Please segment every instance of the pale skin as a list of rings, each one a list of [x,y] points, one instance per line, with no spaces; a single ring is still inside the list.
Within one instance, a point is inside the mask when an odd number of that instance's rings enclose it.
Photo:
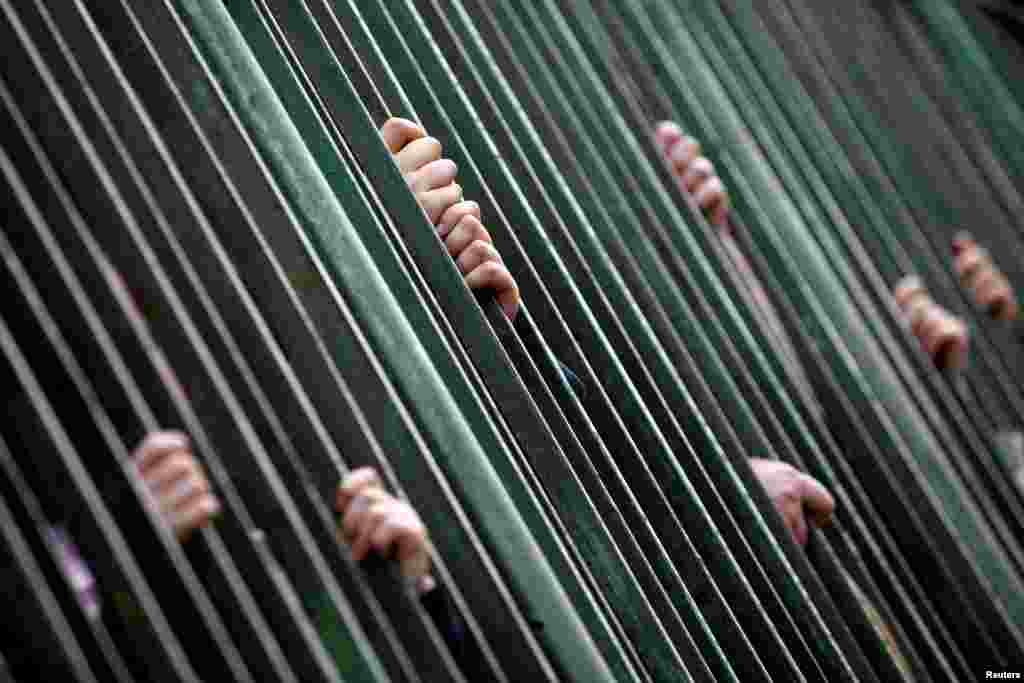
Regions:
[[[371,467],[351,471],[337,487],[336,507],[342,517],[338,535],[351,546],[353,556],[358,562],[372,552],[398,560],[403,575],[423,593],[435,585],[430,574],[430,544],[425,526],[410,505],[386,492],[378,474]],[[148,434],[133,453],[133,460],[163,519],[182,543],[219,513],[221,504],[213,493],[203,468],[192,452],[188,436],[176,431],[161,431]]]
[[[135,450],[132,456],[136,469],[151,494],[161,516],[180,541],[185,541],[196,531],[217,515],[220,509],[220,502],[212,491],[204,470],[193,454],[188,437],[178,431],[160,431],[148,434]]]
[[[809,475],[784,462],[751,457],[749,462],[758,480],[765,489],[796,542],[801,545],[806,544],[811,525],[820,528],[830,523],[835,505],[833,497],[821,483]],[[714,227],[721,229],[727,228],[730,211],[730,200],[712,162],[703,156],[700,143],[685,133],[675,122],[663,121],[655,126],[655,137],[664,160],[680,190],[692,199]]]
[[[341,517],[338,533],[340,540],[350,545],[353,558],[359,562],[372,553],[397,561],[403,577],[421,593],[431,590],[435,584],[431,575],[430,542],[426,528],[415,510],[406,502],[388,493],[376,471],[365,467],[351,471],[338,486],[336,500],[336,508]]]
[[[463,275],[466,285],[472,290],[492,290],[509,320],[514,319],[520,306],[520,295],[518,287],[493,244],[493,239],[481,221],[481,212],[478,203],[464,199],[462,189],[455,181],[458,169],[453,161],[442,157],[442,146],[438,140],[428,136],[422,127],[411,121],[399,118],[390,118],[382,127],[381,132],[383,139],[411,190]]]
[[[766,491],[798,545],[806,545],[811,525],[820,528],[827,526],[831,521],[835,505],[833,497],[821,483],[809,475],[784,462],[751,457],[749,461],[757,478]]]
[[[724,228],[727,224],[730,208],[729,198],[712,162],[703,155],[700,143],[692,137],[686,134],[676,123],[668,121],[658,123],[655,129],[655,136],[663,157],[682,192],[691,197],[708,219],[711,224],[719,228]]]

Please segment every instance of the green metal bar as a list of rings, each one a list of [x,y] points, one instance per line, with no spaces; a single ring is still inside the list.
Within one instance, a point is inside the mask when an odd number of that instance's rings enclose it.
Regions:
[[[589,134],[593,135],[592,131],[596,130],[595,129],[600,127],[600,124],[597,124],[595,119],[588,127],[587,129]],[[594,100],[597,101],[605,101],[606,97],[599,96]],[[623,133],[620,132],[616,133],[617,136],[621,136],[622,134]],[[577,109],[581,109],[583,108],[580,104],[579,106],[578,104]],[[648,268],[644,272],[648,272],[652,269]],[[635,240],[630,240],[631,244],[635,242]],[[631,168],[635,168],[635,164],[634,163],[631,167]],[[620,173],[618,177],[622,177],[624,176]],[[633,173],[633,171],[629,171],[629,173]],[[646,124],[644,125],[648,125],[650,124]],[[628,131],[626,134],[628,135]]]
[[[528,400],[524,402],[522,395],[512,396],[507,389],[515,390],[516,382],[511,375],[504,383],[506,389],[497,395],[501,404],[505,408],[503,412],[512,424],[518,422],[517,435],[520,440],[525,439],[525,450],[535,453],[535,457],[556,460],[561,458],[556,452],[547,458],[540,454],[541,449],[549,450],[550,436],[543,433],[532,435],[530,429],[523,424],[543,425],[543,419],[535,415],[521,415],[523,409],[532,406]],[[386,154],[381,154],[383,147],[376,139],[376,131],[365,115],[360,122],[364,131],[354,134],[353,138],[369,142],[375,155],[371,164],[376,164],[378,169],[383,162],[385,172],[390,171],[392,177],[396,175],[393,162]],[[452,270],[450,259],[444,251],[437,249],[436,239],[424,230],[423,235],[428,238],[428,255],[433,259],[434,267],[429,270],[433,273],[440,271],[446,274]],[[385,263],[390,255],[390,247],[380,241],[383,236],[379,231],[374,231],[366,237],[374,252],[376,263]],[[486,330],[481,330],[482,334],[472,336],[478,340],[474,345],[473,351],[482,362],[490,362],[480,351],[486,350],[492,352],[487,355],[493,359],[493,348],[488,348]],[[422,223],[422,213],[414,203],[407,200],[407,207],[413,209],[398,219],[405,225]],[[312,65],[309,49],[317,40],[318,35],[312,34],[304,41],[298,38],[291,43],[299,48],[307,58],[305,63]],[[460,276],[454,282],[447,280],[447,287],[451,291],[465,295]],[[457,315],[459,311],[451,309],[452,299],[458,302],[458,297],[441,297],[440,304]],[[313,128],[308,124],[302,128],[306,135],[317,136],[316,124],[312,123]],[[337,162],[333,157],[329,156],[320,163],[329,166]],[[404,187],[394,189],[396,196],[406,195],[410,199]],[[236,7],[237,16],[246,14],[243,7]],[[306,114],[301,110],[292,116],[297,119]],[[282,14],[282,23],[289,21],[288,15]],[[287,86],[277,80],[279,90]],[[331,100],[331,106],[336,108],[338,104],[335,100]],[[397,287],[393,286],[393,290],[401,291],[401,282]],[[332,81],[327,80],[323,85],[330,86]],[[445,292],[443,284],[438,291]],[[350,118],[347,126],[351,128],[352,123]],[[291,111],[296,111],[294,102]],[[563,475],[557,480],[565,480]],[[529,445],[532,436],[533,446]],[[569,571],[560,573],[570,575]],[[292,31],[296,30],[292,22]]]
[[[85,472],[66,432],[62,429],[20,353],[5,322],[0,319],[0,345],[4,353],[3,373],[8,387],[20,393],[21,406],[9,403],[9,410],[19,407],[22,420],[16,424],[5,423],[3,433],[5,459],[14,453],[53,464],[49,477],[65,484],[62,501],[55,501],[55,491],[45,491],[46,501],[53,509],[73,505],[82,511],[72,532],[86,555],[92,558],[97,572],[112,593],[124,593],[124,608],[135,612],[132,622],[134,639],[150,656],[149,663],[152,680],[182,681],[198,679],[155,601],[113,520],[100,501],[99,493]],[[44,471],[41,467],[32,471],[37,477]],[[40,491],[37,480],[35,490]],[[53,460],[46,461],[46,454]]]
[[[678,89],[672,79],[666,81],[666,87],[674,90],[674,96],[679,97],[679,101],[688,101],[691,111],[698,112],[700,117],[706,116],[702,112],[703,107],[697,98],[692,92],[692,84],[683,89]],[[773,231],[782,227],[774,228],[769,225],[788,225],[785,221],[792,220],[795,215],[791,213],[792,209],[784,209],[772,223],[765,223],[764,234],[760,228],[756,233],[759,238],[763,237],[774,240]],[[868,348],[862,347],[858,350],[863,353],[859,371],[869,370],[873,379],[877,381],[883,379],[878,373],[878,368],[872,368],[877,356],[868,351]],[[678,21],[671,17],[662,18],[662,24],[666,34],[673,40],[685,35],[685,28],[681,27]],[[731,184],[737,187],[738,194],[742,199],[745,189],[745,182],[741,181],[739,175],[732,177],[736,170],[732,163],[731,159],[725,158],[724,165],[730,172],[726,174]],[[756,165],[763,162],[756,156],[751,156],[744,143],[740,144],[738,138],[734,144],[737,155],[741,153],[750,157],[743,169],[756,169],[759,173],[762,169]],[[852,330],[856,330],[858,326],[854,322],[854,318],[850,317],[844,318],[836,311],[830,311],[830,317],[835,321],[841,321],[846,325],[853,325],[852,329],[844,337],[855,341],[859,341],[855,335],[859,335],[859,332],[853,334]],[[693,128],[703,137],[721,134],[723,127],[721,123],[722,116],[716,117],[719,122],[716,126],[702,125]],[[770,194],[775,192],[774,183],[768,182],[763,193],[764,197],[760,198],[761,202],[774,209],[782,209],[774,201],[776,196]],[[669,66],[671,74],[673,59],[666,59],[667,52],[663,52],[658,56],[652,59],[659,70]],[[699,63],[699,57],[691,52],[687,53],[684,49],[680,54],[685,54],[687,63]],[[900,418],[905,422],[908,433],[914,435],[916,427],[910,428],[909,416],[904,415]],[[839,360],[838,369],[842,369],[849,356],[840,356],[836,359]],[[795,297],[802,289],[798,286],[792,286],[791,293]],[[830,327],[831,323],[825,323],[823,317],[818,317],[819,321],[824,325],[823,332]],[[802,240],[797,245],[791,241],[786,244],[793,244],[796,248],[804,249],[805,244]],[[823,276],[827,283],[828,274],[824,271],[818,271],[814,276]],[[751,205],[751,210],[761,213],[760,205]],[[826,332],[833,340],[838,341],[839,337],[830,332]],[[902,410],[902,403],[894,405],[895,412]],[[645,45],[652,49],[657,45],[656,41]],[[894,441],[892,449],[896,453],[897,447]],[[826,291],[823,284],[817,289]],[[813,300],[809,298],[808,303],[814,306]],[[808,268],[804,266],[801,270],[806,273]],[[702,118],[700,122],[706,122],[707,118]],[[702,99],[706,101],[710,98],[706,96]],[[930,451],[935,452],[934,444]],[[809,258],[809,254],[801,258]],[[749,203],[744,202],[743,208]],[[883,416],[878,416],[887,422]],[[698,73],[701,78],[704,74]],[[868,410],[874,411],[873,407]],[[673,28],[672,32],[667,30]],[[787,216],[783,220],[782,216]]]
[[[16,628],[4,628],[5,650],[16,657],[14,667],[32,675],[86,682],[98,680],[90,665],[90,651],[83,651],[68,620],[76,621],[76,615],[67,612],[79,612],[77,620],[81,620],[81,609],[73,599],[62,609],[53,590],[61,591],[61,587],[49,585],[40,563],[46,560],[38,560],[8,506],[19,504],[19,495],[28,491],[15,489],[13,498],[0,498],[0,565],[6,585],[9,612],[8,623],[17,624]],[[0,465],[7,476],[13,465],[13,459],[4,442],[0,438]],[[63,585],[63,592],[67,592],[66,579],[50,571],[49,581]],[[5,488],[10,485],[9,476],[3,477]]]
[[[239,112],[256,133],[256,137],[310,235],[319,241],[336,284],[343,290],[392,369],[442,459],[459,481],[461,492],[490,534],[492,552],[503,559],[504,568],[519,597],[545,625],[543,639],[576,678],[595,681],[608,680],[608,671],[542,555],[483,454],[476,439],[463,420],[454,418],[458,414],[447,389],[440,382],[435,369],[387,290],[331,190],[311,158],[224,9],[183,1],[179,6],[207,56],[219,72],[230,97],[251,103],[257,97],[261,106],[249,106]],[[273,144],[267,144],[270,129],[274,134]]]
[[[175,238],[154,229],[150,242],[159,249],[159,259],[169,270],[176,261],[181,271],[179,292],[183,295],[194,286],[197,290],[197,298],[187,305],[196,321],[202,321],[201,311],[208,311],[213,325],[203,335],[212,346],[218,337],[223,338],[226,349],[218,352],[224,366],[238,366],[238,376],[231,379],[250,415],[263,414],[266,425],[260,428],[266,441],[277,444],[271,452],[278,468],[288,473],[284,480],[304,519],[311,520],[310,530],[315,536],[316,545],[325,550],[324,557],[347,594],[357,603],[356,611],[368,632],[381,627],[375,624],[384,618],[382,607],[372,595],[352,563],[342,564],[343,554],[328,552],[337,546],[334,514],[327,508],[334,497],[332,489],[325,498],[314,499],[307,494],[314,486],[309,472],[299,460],[296,449],[269,405],[267,394],[255,386],[255,366],[246,361],[239,350],[242,345],[230,337],[218,312],[212,310],[210,291],[198,284],[194,266],[202,252],[184,249]],[[422,654],[415,668],[437,680],[446,675],[444,649],[438,650],[437,634],[423,631],[425,615],[410,608],[415,604],[401,598],[401,592],[394,593],[388,601],[391,622],[401,629],[402,641],[423,643],[415,652]],[[167,187],[171,180],[159,167],[147,164],[146,175],[150,186],[171,217],[175,217],[175,207],[191,203],[179,194],[180,187]],[[177,215],[178,231],[194,233],[196,216]],[[142,162],[148,146],[145,140],[136,140],[132,146],[135,160]],[[254,339],[247,345],[250,357],[266,340]],[[116,82],[110,73],[98,78],[101,87]],[[237,303],[233,301],[222,304],[221,309],[235,310]],[[126,127],[130,130],[143,131],[145,126],[129,123]],[[105,93],[107,102],[115,99],[116,93]],[[98,65],[89,70],[102,75],[102,69]],[[303,456],[310,457],[313,453],[304,449]],[[221,292],[223,283],[219,283],[215,292]],[[218,265],[214,269],[218,274],[223,272]]]
[[[930,385],[942,415],[937,418],[938,425],[949,424],[954,428],[948,438],[959,437],[965,450],[974,460],[982,471],[988,471],[987,485],[983,490],[977,482],[973,486],[976,497],[983,506],[988,507],[984,500],[990,498],[1000,500],[999,496],[992,496],[993,490],[1002,496],[1000,507],[1007,521],[1015,525],[1020,517],[1016,492],[1007,490],[1008,483],[994,477],[986,443],[987,436],[979,433],[985,420],[978,412],[978,403],[981,399],[972,393],[956,392],[957,383],[943,383],[937,373],[930,372],[922,356],[909,349],[918,371],[927,377],[927,384],[918,389],[923,393]],[[858,176],[834,168],[834,162],[844,156],[840,149],[828,147],[836,142],[825,136],[812,136],[805,148],[791,137],[780,145],[785,150],[806,149],[814,154],[814,163],[804,157],[797,165],[803,170],[821,169],[834,175],[828,186],[836,191],[836,196],[851,212],[850,222],[864,230],[870,226],[881,240],[892,239],[892,222],[884,223],[867,190],[862,188]],[[875,288],[868,287],[874,294],[878,309],[884,312],[891,310],[891,293],[874,272],[856,232],[839,223],[836,233],[869,283],[874,278]],[[761,72],[777,81],[778,102],[792,107],[800,98],[792,96],[794,75],[788,74],[773,53],[761,50],[755,63],[765,65]],[[815,118],[805,108],[801,114],[793,113],[790,120],[796,130],[808,133],[816,127],[806,124]],[[767,38],[766,31],[751,27],[744,45],[752,45]],[[875,263],[887,261],[891,250],[876,247],[868,240],[867,250],[877,257]],[[953,463],[969,482],[978,476],[961,464],[964,458],[953,458]],[[738,72],[742,69],[743,58],[734,51],[730,63]],[[904,340],[904,349],[915,343],[904,334],[896,337]],[[888,275],[893,282],[901,271],[889,268]],[[856,198],[843,198],[851,187],[858,193]],[[988,517],[1001,526],[1004,521],[990,513]],[[891,330],[899,325],[895,320],[890,320],[888,326]],[[705,41],[705,54],[714,48]],[[868,214],[865,218],[860,211],[865,204]],[[774,129],[783,130],[787,124],[779,123]],[[911,369],[906,369],[905,376],[915,376]],[[755,84],[751,89],[760,92]],[[904,253],[898,245],[896,251]]]
[[[244,225],[253,231],[253,246],[240,239],[244,233],[228,230],[221,238],[230,244],[240,261],[267,264],[248,271],[258,284],[251,287],[253,293],[267,298],[272,287],[284,287],[303,300],[276,301],[271,297],[263,302],[278,338],[290,348],[296,370],[302,371],[308,387],[317,387],[323,415],[330,420],[338,442],[351,445],[350,457],[361,463],[372,453],[372,462],[396,483],[394,472],[381,451],[397,456],[409,454],[402,462],[405,482],[419,509],[427,516],[440,547],[449,541],[452,554],[458,552],[461,560],[452,567],[464,586],[482,586],[471,597],[485,601],[479,612],[496,618],[494,631],[507,641],[515,634],[508,627],[523,623],[508,601],[507,592],[482,550],[422,440],[402,408],[400,399],[386,382],[378,388],[370,388],[381,381],[380,368],[350,318],[337,315],[339,303],[328,287],[316,287],[318,264],[310,259],[302,240],[289,239],[287,231],[273,230],[261,233],[253,221],[255,215],[275,225],[298,225],[274,186],[266,184],[269,177],[249,172],[263,164],[235,129],[241,124],[226,109],[216,117],[210,103],[226,104],[216,91],[204,91],[196,86],[209,78],[202,69],[189,71],[189,55],[167,64],[186,71],[178,76],[198,102],[206,105],[203,118],[196,122],[189,108],[182,108],[180,115],[160,119],[165,126],[181,122],[186,125],[174,128],[175,135],[200,134],[197,144],[208,151],[215,142],[230,168],[218,165],[196,178],[194,188],[202,189],[207,206],[241,211],[240,220],[217,221],[216,226]],[[182,89],[158,90],[151,87],[169,76],[159,70],[154,74],[140,73],[134,83],[148,88],[147,96],[158,98],[157,111],[169,111],[185,105],[173,97]],[[372,411],[364,416],[339,372],[342,367],[358,386],[363,397],[380,396],[380,402],[397,406],[399,410]],[[372,421],[381,443],[367,437],[366,430],[337,424],[344,411],[357,425]],[[297,330],[307,330],[317,354],[295,347]],[[135,23],[109,35],[128,36],[138,28]],[[182,168],[196,173],[198,166],[190,155]],[[442,499],[455,506],[450,512],[437,506]],[[249,210],[241,202],[240,191],[245,193]],[[197,131],[202,122],[210,138]],[[471,633],[476,632],[472,619],[466,624]],[[227,207],[218,204],[225,198],[232,198]],[[269,282],[261,280],[261,273],[271,274]],[[281,316],[293,310],[292,315],[281,321]],[[224,174],[233,170],[233,182]],[[292,291],[290,280],[300,285]],[[368,362],[352,362],[364,356]]]

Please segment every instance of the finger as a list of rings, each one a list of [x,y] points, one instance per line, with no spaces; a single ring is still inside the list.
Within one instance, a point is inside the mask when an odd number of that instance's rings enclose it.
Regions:
[[[954,254],[957,255],[965,251],[975,244],[975,242],[971,234],[965,231],[958,231],[954,236],[952,240],[952,246]]]
[[[907,310],[907,315],[910,322],[911,328],[915,335],[922,337],[923,326],[934,317],[933,309],[935,307],[927,297],[920,296],[910,301]]]
[[[219,500],[215,496],[208,495],[196,500],[194,504],[173,512],[168,521],[177,538],[183,542],[188,539],[195,530],[204,526],[220,513],[221,507]]]
[[[710,179],[714,177],[714,167],[710,160],[705,157],[698,157],[688,166],[682,177],[683,184],[687,191],[691,193],[695,193]]]
[[[714,227],[723,228],[727,227],[731,208],[729,197],[727,193],[723,193],[719,201],[713,203],[707,210],[710,222]]]
[[[790,494],[788,494],[774,501],[777,509],[784,522],[785,526],[790,532],[796,542],[802,545],[801,539],[806,537],[806,522],[804,519],[804,514],[800,499],[795,490]]]
[[[210,490],[209,482],[203,477],[187,476],[176,481],[159,495],[157,499],[161,512],[166,514],[189,504],[199,498],[208,494]]]
[[[361,467],[349,472],[339,484],[336,497],[336,509],[340,512],[344,512],[351,500],[362,491],[369,488],[384,488],[381,479],[377,471],[371,467]]]
[[[417,194],[445,187],[453,183],[456,177],[458,169],[454,161],[447,159],[440,159],[428,163],[406,177],[410,190]]]
[[[425,529],[420,523],[417,527],[409,528],[403,528],[396,541],[397,546],[396,555],[403,576],[411,580],[416,580],[429,574],[431,567],[431,560],[429,552],[429,543]]]
[[[700,156],[701,150],[700,144],[693,137],[684,135],[681,139],[677,141],[669,151],[667,155],[667,159],[672,169],[678,176],[682,176],[693,162]]]
[[[917,298],[923,291],[923,286],[919,277],[911,275],[908,275],[900,279],[894,287],[894,298],[901,309],[907,311],[911,302]]]
[[[434,137],[424,137],[411,142],[395,155],[395,159],[403,176],[406,176],[433,161],[440,160],[442,153],[442,144]]]
[[[975,246],[961,253],[955,260],[955,265],[958,276],[962,282],[968,282],[973,275],[984,267],[988,262],[988,255],[982,248]]]
[[[379,488],[372,487],[364,489],[353,499],[344,512],[341,526],[345,539],[351,539],[358,535],[361,529],[365,524],[371,509],[378,503],[391,499],[388,493]]]
[[[976,302],[984,308],[987,302],[991,301],[993,294],[999,290],[1002,284],[999,274],[991,268],[987,268],[978,272],[970,284],[973,295]]]
[[[351,546],[353,558],[358,561],[362,560],[368,553],[371,547],[371,540],[378,527],[385,522],[388,516],[391,501],[378,501],[370,507],[356,532],[356,537]]]
[[[694,199],[698,206],[707,213],[713,207],[724,200],[726,194],[721,180],[717,177],[712,177],[700,186],[694,196]]]
[[[969,343],[969,339],[966,326],[958,319],[949,317],[948,327],[944,332],[936,352],[938,363],[940,367],[954,370],[963,368],[966,364]]]
[[[674,144],[680,140],[684,135],[683,131],[677,123],[670,121],[662,121],[657,124],[655,128],[655,136],[657,143],[663,154],[667,154]]]
[[[477,202],[469,200],[465,200],[457,203],[448,208],[442,215],[438,223],[438,232],[440,237],[444,239],[452,229],[456,225],[466,216],[473,215],[478,221],[482,220],[480,207]]]
[[[396,154],[411,142],[426,136],[425,130],[414,122],[404,118],[392,117],[385,122],[380,130],[385,143],[391,153]]]
[[[441,216],[447,209],[460,202],[463,197],[462,187],[455,182],[444,187],[427,192],[423,192],[416,195],[418,201],[427,215],[431,225],[436,225]]]
[[[795,542],[802,547],[806,545],[809,533],[807,522],[802,510],[800,510],[792,516],[789,526]]]
[[[148,433],[133,453],[132,456],[140,472],[144,472],[153,466],[164,457],[175,451],[187,450],[190,446],[189,438],[183,433],[178,431],[167,430]]]
[[[449,253],[453,258],[457,259],[464,249],[475,241],[485,241],[493,244],[491,236],[478,219],[472,215],[466,215],[451,231],[445,239],[445,245]]]
[[[502,263],[502,259],[496,249],[491,243],[482,240],[478,240],[473,242],[461,253],[456,261],[458,268],[463,275],[467,275],[484,263],[490,261],[497,263]]]
[[[142,474],[143,481],[157,499],[175,482],[188,477],[200,476],[198,465],[189,451],[176,451],[163,458],[155,465]]]
[[[465,281],[468,287],[472,290],[492,289],[507,318],[512,321],[518,312],[520,305],[520,293],[514,278],[502,263],[487,261],[465,276]]]
[[[385,558],[393,557],[399,561],[403,574],[406,578],[414,580],[427,573],[430,565],[426,530],[417,514],[407,503],[392,499],[384,522],[377,527],[370,539],[371,548]]]
[[[804,507],[816,525],[822,527],[830,523],[835,507],[835,501],[828,489],[817,480],[806,473],[800,473],[801,495]]]
[[[943,325],[943,320],[940,313],[933,307],[923,321],[919,329],[919,334],[925,346],[926,352],[930,355],[934,356],[939,344],[939,338],[941,334],[941,329]]]

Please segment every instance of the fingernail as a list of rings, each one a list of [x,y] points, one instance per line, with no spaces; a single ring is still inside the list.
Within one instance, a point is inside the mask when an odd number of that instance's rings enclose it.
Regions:
[[[366,509],[369,505],[369,500],[364,496],[360,495],[355,497],[349,505],[349,509],[355,513],[360,513]]]
[[[417,594],[422,595],[431,591],[436,587],[436,581],[431,575],[425,575],[418,578],[415,585]]]
[[[189,441],[187,437],[183,434],[175,432],[157,432],[148,437],[144,441],[145,448],[160,449],[183,449],[188,447]]]

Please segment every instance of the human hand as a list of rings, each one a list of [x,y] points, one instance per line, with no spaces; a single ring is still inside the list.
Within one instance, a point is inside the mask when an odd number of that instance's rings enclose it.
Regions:
[[[417,199],[437,228],[439,234],[471,290],[492,289],[508,320],[513,320],[519,311],[520,295],[518,287],[493,244],[493,239],[481,222],[480,206],[475,202],[462,200],[462,188],[453,181],[458,168],[449,160],[441,158],[441,145],[436,139],[428,137],[421,127],[405,119],[391,118],[382,126],[382,135]]]
[[[809,532],[808,519],[817,527],[821,528],[830,524],[835,505],[833,497],[823,485],[812,477],[783,462],[752,457],[749,462],[757,478],[766,491],[797,543],[802,546],[806,544]]]
[[[436,138],[428,137],[422,127],[406,119],[391,118],[382,126],[381,133],[410,189],[432,224],[436,225],[444,212],[462,199],[462,188],[454,182],[457,172],[457,165],[450,159],[442,158],[442,145]]]
[[[932,359],[934,364],[941,369],[960,369],[966,365],[969,342],[969,335],[966,325],[933,301],[926,291],[920,279],[915,276],[906,276],[897,283],[894,289],[894,298],[897,304],[908,320],[912,332],[918,340],[922,348]]]
[[[676,123],[669,121],[663,121],[656,125],[655,136],[664,159],[681,190],[692,197],[697,205],[705,214],[712,225],[721,228],[726,226],[730,210],[730,202],[723,183],[716,173],[713,163],[701,154],[701,146],[693,137],[686,135]]]
[[[351,471],[338,486],[335,506],[342,518],[338,533],[341,541],[351,544],[352,557],[359,562],[372,550],[383,557],[397,559],[402,575],[422,593],[433,589],[434,581],[430,574],[430,544],[427,531],[416,511],[406,502],[396,498],[386,491],[377,472],[371,468],[365,467]]]
[[[987,250],[977,244],[969,233],[959,232],[953,239],[954,265],[962,286],[970,292],[976,304],[994,318],[1004,320],[1015,320],[1018,314],[1018,305],[1016,297],[1008,280],[995,264]]]
[[[514,320],[520,305],[520,294],[517,284],[493,244],[492,237],[480,221],[480,207],[473,201],[461,201],[449,208],[442,216],[438,229],[448,251],[456,263],[468,287],[472,290],[492,289],[508,320]]]
[[[189,440],[184,434],[176,431],[161,431],[148,434],[134,452],[132,456],[136,469],[152,495],[163,518],[181,542],[187,540],[194,531],[204,525],[220,511],[220,502],[211,490],[203,468],[191,451]]]

